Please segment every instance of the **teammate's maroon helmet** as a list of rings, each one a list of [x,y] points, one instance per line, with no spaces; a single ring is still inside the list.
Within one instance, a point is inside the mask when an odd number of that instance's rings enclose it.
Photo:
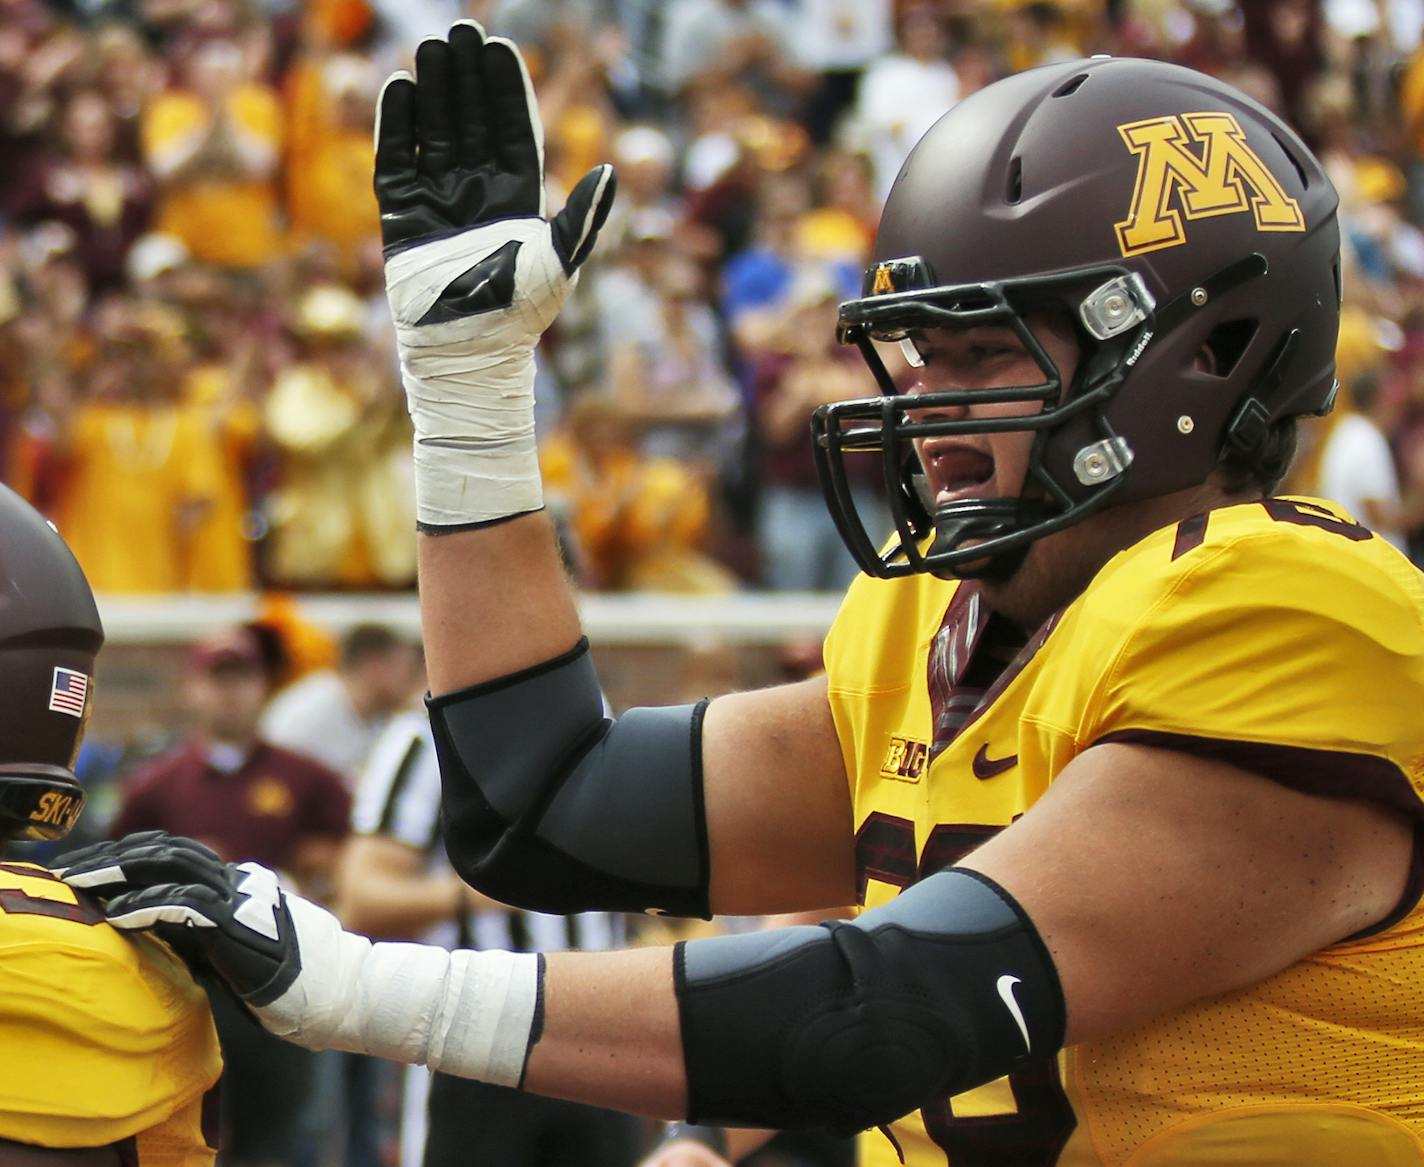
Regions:
[[[0,485],[0,693],[0,837],[54,839],[68,833],[84,804],[84,794],[72,770],[92,701],[94,661],[104,638],[91,587],[68,547],[43,517],[10,489]]]
[[[1247,462],[1282,418],[1328,411],[1333,401],[1340,284],[1336,193],[1315,158],[1293,132],[1270,112],[1226,84],[1189,69],[1147,60],[1095,58],[1037,68],[990,85],[956,106],[927,133],[904,164],[887,202],[862,297],[841,305],[840,338],[860,345],[885,396],[822,407],[814,423],[823,486],[841,533],[866,572],[887,577],[918,571],[968,575],[989,557],[990,570],[1011,568],[1030,542],[1111,504],[1169,493],[1205,481],[1227,452]],[[1043,383],[1019,389],[901,395],[872,342],[909,341],[921,330],[990,323],[1014,328],[1044,372]],[[931,511],[915,485],[919,467],[909,442],[919,436],[1006,431],[1035,431],[1027,481],[1017,498],[959,500]],[[853,450],[879,453],[899,535],[886,551],[876,551],[852,502],[843,457]],[[1034,311],[1062,312],[1074,321],[1082,356],[1067,387],[1023,320]],[[1025,417],[953,417],[965,405],[990,400],[1023,403]],[[923,411],[952,407],[949,419],[915,422],[905,411]]]

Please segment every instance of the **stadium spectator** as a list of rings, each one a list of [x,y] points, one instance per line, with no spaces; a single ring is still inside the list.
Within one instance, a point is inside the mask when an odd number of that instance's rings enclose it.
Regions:
[[[358,54],[314,51],[298,61],[289,74],[285,182],[290,231],[296,246],[318,241],[334,249],[342,274],[353,274],[360,248],[379,238],[378,212],[368,179],[372,163],[371,126],[378,80],[371,62]]]
[[[1301,125],[1306,117],[1306,101],[1312,85],[1328,65],[1323,42],[1323,4],[1318,0],[1256,0],[1239,5],[1243,17],[1246,54],[1269,71],[1279,94],[1281,113],[1294,124]]]
[[[794,171],[767,177],[760,190],[752,245],[730,257],[724,267],[721,308],[742,361],[753,362],[775,347],[782,333],[787,299],[800,269],[824,266],[807,256],[802,228],[810,207],[811,189],[808,177]],[[845,257],[833,268],[842,297],[849,297],[859,284],[859,265]]]
[[[1317,490],[1312,493],[1340,502],[1351,514],[1403,550],[1407,550],[1406,530],[1409,524],[1388,439],[1380,424],[1380,384],[1377,370],[1358,375],[1350,385],[1342,385],[1328,434],[1323,439]]]
[[[926,130],[961,98],[959,79],[947,56],[950,48],[949,32],[942,10],[935,4],[919,2],[903,6],[895,22],[896,51],[879,58],[863,72],[855,105],[859,129],[873,162],[876,200],[882,203],[908,152]]]
[[[74,80],[84,61],[87,45],[85,35],[40,0],[8,0],[0,20],[0,163],[4,163],[7,176],[19,173],[33,156],[44,153],[46,140],[55,127],[65,85]]]
[[[394,713],[407,707],[420,681],[417,650],[387,626],[367,623],[354,625],[341,638],[337,668],[313,671],[277,693],[262,715],[261,726],[265,739],[312,757],[342,776],[348,788],[353,787],[374,743]]]
[[[892,15],[894,6],[891,0],[803,0],[793,8],[791,42],[796,45],[799,61],[817,76],[817,83],[801,115],[816,146],[827,146],[842,114],[854,103],[862,71],[891,48],[893,37]]]
[[[1017,72],[1047,64],[1074,59],[1083,55],[1074,41],[1067,17],[1062,7],[1051,0],[1014,0],[1006,13],[1009,32],[1006,41],[1010,48],[1007,64],[1009,72]]]
[[[180,391],[191,361],[181,316],[158,303],[115,300],[106,305],[105,319],[97,326],[97,345],[84,396],[54,411],[56,452],[60,462],[61,483],[53,514],[98,592],[162,594],[189,590],[197,566],[192,559],[194,533],[223,489],[221,445],[200,414],[183,403]]]
[[[587,162],[609,151],[620,166],[620,195],[599,250],[558,322],[539,372],[540,432],[547,435],[569,399],[612,382],[612,352],[635,344],[620,315],[662,328],[669,288],[624,281],[628,267],[653,268],[672,249],[703,264],[707,303],[734,344],[714,353],[713,381],[731,376],[749,398],[760,310],[775,309],[797,267],[844,259],[850,296],[880,198],[918,124],[1004,73],[1072,51],[1172,57],[1210,72],[1297,118],[1346,195],[1348,300],[1405,331],[1424,282],[1420,18],[1413,2],[1378,6],[1353,0],[1156,0],[1151,4],[1011,3],[983,6],[819,0],[682,0],[668,5],[602,0],[383,3],[325,0],[302,11],[238,0],[5,1],[0,11],[0,163],[12,177],[0,242],[7,261],[5,397],[0,406],[0,473],[53,512],[66,483],[60,438],[94,398],[89,384],[107,362],[108,320],[155,299],[180,311],[189,359],[179,395],[206,436],[175,439],[197,461],[214,460],[218,489],[201,508],[177,508],[189,562],[174,586],[219,592],[272,581],[305,588],[410,586],[409,473],[398,440],[359,439],[351,490],[310,490],[305,466],[281,482],[272,436],[302,429],[311,388],[308,355],[286,329],[299,299],[316,284],[341,284],[376,306],[362,318],[365,374],[393,370],[369,180],[372,81],[455,18],[471,15],[526,44],[546,117],[551,209]],[[736,531],[716,552],[743,577],[755,574],[745,547],[760,518],[750,453],[740,452],[710,499],[712,527]],[[120,266],[141,217],[140,199],[128,199],[114,221],[115,174],[127,197],[147,186],[158,224],[180,232],[182,250]],[[643,264],[620,245],[647,210],[666,214]],[[404,425],[393,379],[387,377],[381,412],[393,433]],[[1391,432],[1406,496],[1411,476],[1400,433]],[[348,462],[351,447],[337,443],[329,458]]]
[[[250,77],[242,49],[234,39],[216,38],[193,45],[181,65],[181,84],[171,85],[151,101],[144,115],[142,130],[144,158],[160,184],[157,227],[180,238],[197,260],[240,269],[252,268],[275,259],[283,245],[277,177],[283,137],[283,118],[279,98],[271,87]]]
[[[725,367],[717,321],[702,292],[701,272],[692,261],[673,252],[659,255],[652,271],[650,313],[640,319],[624,317],[612,338],[608,355],[608,388],[622,410],[641,423],[640,449],[648,456],[683,460],[691,469],[709,480],[736,440],[738,393]]]
[[[666,216],[671,221],[678,219],[682,211],[682,201],[672,188],[676,170],[677,152],[669,135],[658,126],[646,124],[633,124],[624,128],[613,141],[610,152],[619,173],[619,197],[604,228],[612,248],[609,259],[618,254],[636,217],[642,212],[649,211]]]
[[[711,507],[707,481],[674,458],[645,456],[639,448],[640,421],[609,395],[585,392],[574,400],[559,430],[545,443],[541,458],[552,510],[566,521],[576,546],[572,556],[580,568],[580,583],[595,590],[658,590],[680,592],[727,592],[735,586],[734,576],[706,552]]]
[[[816,472],[809,424],[812,411],[823,402],[867,396],[865,367],[856,352],[835,343],[835,318],[842,292],[833,274],[823,268],[807,268],[799,273],[789,293],[778,349],[757,361],[753,379],[761,461],[758,535],[763,583],[774,590],[838,590],[847,586],[858,570],[828,515]],[[865,473],[854,486],[864,513],[873,513],[881,469],[869,458],[855,466]]]
[[[545,144],[550,186],[557,192],[567,192],[590,167],[607,156],[619,122],[608,80],[609,71],[614,67],[622,51],[621,39],[611,27],[600,30],[564,11],[550,21],[546,30],[539,79],[540,91],[549,95],[550,105]]]
[[[124,159],[138,161],[141,155],[141,117],[148,104],[164,85],[165,63],[145,38],[139,25],[112,20],[98,25],[91,34],[94,83],[105,98],[116,121],[115,133],[118,151]]]
[[[344,285],[324,284],[307,289],[296,304],[291,323],[297,347],[295,359],[279,371],[264,402],[265,431],[280,455],[279,482],[270,510],[271,532],[267,569],[270,577],[287,585],[335,587],[409,586],[414,580],[414,538],[410,529],[409,424],[390,366],[374,356],[365,332],[366,306]]]
[[[318,898],[324,897],[348,824],[350,797],[340,778],[320,763],[266,741],[258,732],[259,717],[267,692],[267,675],[256,641],[243,630],[216,633],[194,645],[185,679],[184,697],[193,719],[193,732],[182,744],[146,765],[129,779],[118,816],[110,826],[115,838],[132,831],[163,830],[196,836],[228,861],[255,860],[277,870]],[[298,1121],[313,1087],[314,1055],[283,1045],[251,1025],[234,998],[213,994],[213,1007],[225,1060],[221,1122],[223,1161],[233,1167],[262,1167],[293,1162],[298,1149]]]
[[[1398,453],[1391,448],[1390,433],[1406,431],[1403,421],[1409,411],[1407,389],[1392,368],[1389,349],[1402,347],[1403,337],[1389,323],[1358,308],[1347,308],[1342,314],[1337,353],[1337,374],[1340,386],[1334,411],[1322,421],[1319,434],[1299,459],[1294,474],[1293,491],[1338,500],[1352,515],[1407,552],[1410,532],[1424,525],[1424,484],[1403,455],[1406,445]]]
[[[90,293],[99,295],[123,284],[128,249],[147,227],[152,201],[151,182],[141,169],[121,156],[117,139],[117,122],[107,97],[96,89],[80,89],[68,96],[61,113],[58,136],[52,152],[15,177],[7,200],[11,214],[22,224],[49,221],[65,224],[73,233],[73,252],[85,275]]]
[[[666,6],[659,55],[662,85],[670,96],[684,96],[695,90],[716,90],[729,85],[747,85],[757,93],[760,104],[779,114],[792,114],[815,82],[815,76],[798,63],[788,8],[772,0],[674,0]]]
[[[796,228],[796,239],[801,255],[815,263],[841,265],[859,270],[869,254],[878,220],[878,209],[874,200],[872,163],[867,154],[845,150],[827,150],[820,158],[813,173],[812,204],[799,219]]]

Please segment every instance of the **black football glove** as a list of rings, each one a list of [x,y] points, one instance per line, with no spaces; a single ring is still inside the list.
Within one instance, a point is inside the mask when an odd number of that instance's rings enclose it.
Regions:
[[[241,1000],[256,1008],[271,1003],[289,988],[301,970],[301,957],[286,894],[280,888],[275,873],[255,863],[225,864],[214,851],[193,840],[159,831],[136,833],[116,842],[102,842],[58,857],[55,874],[100,902],[109,923],[122,930],[150,930],[169,944],[203,981],[215,974]]]
[[[415,76],[399,71],[383,87],[376,128],[375,190],[380,210],[382,237],[387,259],[412,248],[500,222],[546,218],[542,125],[525,66],[514,43],[499,37],[486,38],[479,24],[467,21],[454,24],[447,40],[427,39],[417,48]],[[435,323],[511,306],[516,290],[515,257],[523,244],[512,234],[508,242],[443,286],[432,305],[415,323]],[[549,241],[565,277],[571,277],[590,253],[611,206],[616,186],[613,168],[605,163],[585,175],[549,226]]]
[[[416,440],[417,514],[423,527],[452,527],[494,521],[542,507],[533,425],[534,348],[542,332],[553,322],[606,218],[617,186],[611,165],[598,166],[579,182],[554,220],[547,221],[543,168],[543,134],[532,87],[516,46],[467,21],[452,26],[447,40],[426,39],[416,51],[416,74],[394,73],[381,93],[376,130],[375,190],[381,213],[387,289]]]
[[[333,914],[299,896],[283,893],[273,872],[255,863],[225,864],[211,850],[191,840],[150,831],[62,856],[55,873],[102,904],[108,921],[117,928],[151,932],[170,943],[200,971],[208,970],[240,999],[267,1031],[310,1049],[342,1049],[396,1059],[507,1086],[518,1085],[533,1037],[540,991],[541,957],[503,952],[451,952],[436,946],[401,943],[373,944],[370,939],[344,930]]]

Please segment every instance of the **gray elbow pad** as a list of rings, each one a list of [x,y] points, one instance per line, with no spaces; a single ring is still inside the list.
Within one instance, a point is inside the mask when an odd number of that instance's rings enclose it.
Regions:
[[[529,670],[427,701],[441,773],[443,825],[447,853],[457,872],[472,886],[503,902],[533,910],[563,914],[594,909],[708,917],[707,837],[702,799],[701,732],[704,704],[632,710],[617,720],[605,718],[601,693],[585,639],[568,653]]]
[[[934,875],[857,919],[679,944],[674,962],[692,1122],[779,1127],[820,1126],[848,1133],[892,1121],[935,1099],[993,1081],[1032,1060],[1055,1057],[1064,1040],[1065,1008],[1055,966],[1031,922],[1008,893],[979,873],[953,868]]]

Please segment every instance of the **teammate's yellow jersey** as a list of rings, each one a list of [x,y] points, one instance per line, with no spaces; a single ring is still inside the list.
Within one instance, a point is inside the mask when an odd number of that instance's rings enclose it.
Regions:
[[[210,1167],[214,1160],[216,1086],[222,1067],[208,1001],[181,962],[165,947],[150,937],[120,934],[104,921],[101,913],[43,867],[3,861],[0,872],[0,1138],[48,1147],[77,1148],[125,1144],[125,1159],[139,1167]]]
[[[1028,810],[1073,757],[1101,741],[1136,741],[1220,758],[1303,791],[1379,800],[1424,823],[1424,578],[1402,555],[1333,506],[1312,500],[1274,499],[1221,509],[1161,530],[1114,557],[1083,592],[1002,670],[982,669],[990,617],[974,586],[921,577],[856,581],[828,638],[826,656],[831,703],[852,785],[861,901],[871,907],[959,857]],[[1406,899],[1381,926],[1323,951],[1248,989],[1203,1002],[1112,1038],[1084,1044],[985,1087],[926,1107],[892,1127],[912,1167],[949,1163],[954,1167],[1186,1167],[1221,1164],[1293,1167],[1424,1165],[1424,847],[1419,845]],[[873,1132],[862,1138],[860,1167],[898,1163],[888,1140]]]

